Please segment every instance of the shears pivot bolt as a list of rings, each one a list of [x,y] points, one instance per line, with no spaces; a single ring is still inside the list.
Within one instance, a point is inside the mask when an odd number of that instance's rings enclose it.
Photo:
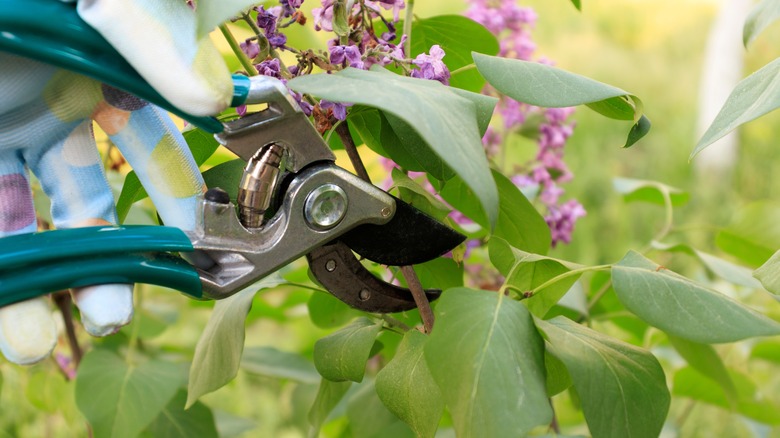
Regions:
[[[318,230],[327,230],[333,228],[342,220],[346,213],[348,205],[348,199],[346,194],[342,188],[334,184],[325,184],[316,188],[310,192],[305,201],[304,212],[305,218],[309,225]]]

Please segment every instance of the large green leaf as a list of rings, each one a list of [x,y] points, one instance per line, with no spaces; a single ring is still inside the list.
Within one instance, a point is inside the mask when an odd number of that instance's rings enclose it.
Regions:
[[[245,340],[245,321],[255,295],[260,290],[277,286],[285,282],[279,275],[273,275],[230,297],[216,302],[211,316],[196,346],[189,378],[187,407],[191,406],[199,397],[222,387],[235,377],[239,368]]]
[[[188,438],[192,437],[205,438],[218,438],[213,412],[204,404],[197,402],[185,411],[185,404],[187,400],[187,394],[185,390],[180,390],[158,416],[149,426],[141,437],[148,438],[160,437],[173,438]]]
[[[721,386],[729,400],[734,402],[738,399],[737,390],[722,360],[713,347],[709,345],[692,342],[684,339],[669,335],[669,339],[671,343],[680,355],[687,361],[689,365]]]
[[[424,52],[428,52],[433,45],[439,45],[446,54],[443,61],[451,72],[455,71],[472,63],[472,51],[489,55],[496,55],[500,49],[496,37],[480,24],[460,15],[442,15],[428,18],[414,20],[412,27],[411,44],[411,51],[408,55],[412,57]],[[477,92],[481,90],[486,80],[474,69],[465,69],[452,75],[450,79],[451,86]],[[463,37],[468,34],[468,38]]]
[[[318,372],[327,379],[334,381],[344,381],[348,380],[356,382],[362,381],[365,371],[365,366],[382,325],[374,322],[367,318],[359,318],[350,325],[332,334],[317,341],[314,347],[314,362]]]
[[[121,358],[113,352],[97,349],[88,353],[81,362],[76,381],[75,395],[77,406],[89,422],[96,437],[135,437],[149,425],[163,410],[174,396],[184,380],[179,366],[170,362],[151,360],[135,365],[129,365]]]
[[[560,316],[548,321],[536,320],[536,324],[545,334],[550,343],[549,351],[563,362],[568,370],[580,399],[585,418],[593,436],[606,437],[657,437],[661,431],[670,405],[670,397],[663,370],[655,357],[647,351],[599,333]]]
[[[612,267],[614,288],[621,302],[632,312],[648,323],[670,334],[688,340],[705,344],[731,342],[757,336],[767,336],[780,334],[780,324],[724,295],[700,285],[661,266],[647,259],[632,250],[617,264]]]
[[[464,288],[455,288],[444,292],[436,307],[436,325],[425,346],[425,359],[452,415],[456,434],[465,437],[490,437],[523,436],[536,426],[550,424],[552,413],[546,394],[544,370],[543,341],[535,329],[531,315],[523,305],[501,294]]]
[[[763,201],[750,204],[738,210],[736,219],[730,226],[718,233],[716,240],[717,246],[725,252],[752,266],[757,267],[765,263],[775,252],[780,246],[780,203],[768,201]]]
[[[743,29],[743,43],[746,48],[763,30],[780,17],[780,3],[776,0],[763,0],[753,8],[745,21]]]
[[[288,84],[293,90],[334,101],[357,103],[378,108],[401,119],[415,129],[430,147],[455,173],[459,175],[476,194],[486,212],[491,224],[495,223],[498,213],[498,193],[490,174],[489,166],[482,145],[479,130],[477,105],[437,82],[404,77],[379,69],[367,71],[348,68],[338,73],[301,76],[290,80]]]
[[[499,191],[500,204],[498,219],[493,230],[493,235],[503,238],[512,246],[533,253],[546,254],[550,248],[551,240],[550,230],[544,219],[525,196],[508,178],[496,170],[492,174]],[[440,194],[447,202],[484,228],[489,228],[485,214],[479,207],[474,194],[460,178],[453,178],[442,186]]]
[[[778,251],[765,263],[754,272],[754,277],[759,280],[764,287],[770,292],[777,295],[780,295],[780,251]]]
[[[44,412],[51,413],[55,413],[61,409],[61,405],[67,398],[66,394],[69,390],[68,385],[63,375],[52,370],[36,372],[29,376],[25,390],[26,397],[29,402],[38,409]]]
[[[434,437],[443,409],[442,397],[424,358],[424,347],[427,336],[416,330],[410,330],[406,334],[395,356],[390,363],[377,374],[375,385],[377,394],[388,409],[409,425],[418,437]]]
[[[248,372],[269,377],[284,379],[290,379],[298,382],[315,384],[321,379],[313,364],[301,355],[293,353],[281,351],[272,347],[252,347],[244,350],[241,362],[241,368]]]
[[[576,106],[584,104],[605,116],[614,119],[631,121],[634,123],[624,147],[628,147],[647,134],[650,128],[650,122],[643,114],[643,104],[638,97],[615,87],[541,63],[490,56],[474,53],[473,58],[479,71],[493,87],[502,93],[518,101],[537,106],[551,108]]]
[[[743,124],[758,118],[780,107],[780,57],[741,81],[733,90],[715,119],[699,141],[691,154],[691,159],[708,146]]]
[[[415,433],[404,422],[386,408],[379,397],[373,381],[367,379],[350,397],[347,404],[347,418],[349,422],[349,428],[353,437],[380,438],[415,438]]]
[[[352,385],[352,381],[338,382],[334,382],[327,379],[323,378],[321,382],[314,402],[308,415],[309,421],[312,427],[308,436],[315,437],[319,436],[319,430],[325,422],[332,411],[341,400]]]
[[[751,288],[761,288],[761,283],[754,278],[750,269],[740,266],[711,254],[703,252],[685,244],[666,244],[658,242],[653,242],[651,246],[655,249],[672,252],[681,252],[692,256],[698,259],[711,273],[720,277],[725,280],[735,284]]]
[[[581,0],[571,0],[572,4],[574,5],[577,10],[581,11]]]

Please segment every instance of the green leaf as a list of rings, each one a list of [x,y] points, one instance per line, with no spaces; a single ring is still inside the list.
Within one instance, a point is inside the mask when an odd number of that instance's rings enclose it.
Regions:
[[[712,346],[693,342],[674,336],[669,335],[669,340],[675,349],[688,363],[692,367],[721,386],[725,394],[732,403],[736,401],[738,396],[736,388],[724,364],[720,357]]]
[[[743,43],[745,47],[752,43],[763,30],[780,17],[780,4],[775,0],[763,0],[754,7],[746,19],[743,29]]]
[[[580,399],[587,424],[593,436],[616,437],[656,437],[660,434],[670,406],[670,398],[663,370],[655,357],[649,352],[594,331],[563,317],[557,317],[548,321],[536,320],[536,324],[545,334],[550,343],[549,351],[564,363],[569,372]]]
[[[314,361],[317,371],[325,378],[334,381],[344,381],[348,380],[356,382],[362,381],[367,360],[382,325],[374,322],[367,318],[360,318],[350,325],[316,342],[314,348]]]
[[[404,120],[389,113],[383,114],[383,116],[394,135],[393,141],[386,142],[388,136],[383,136],[382,146],[389,154],[392,159],[399,158],[398,164],[405,163],[414,167],[403,167],[408,170],[425,171],[440,180],[447,180],[453,177],[454,173],[417,132]]]
[[[769,400],[761,399],[758,395],[755,386],[747,376],[730,370],[730,375],[740,397],[735,408],[725,394],[723,388],[719,385],[713,385],[711,379],[703,375],[691,367],[686,367],[677,371],[673,377],[672,394],[676,397],[687,397],[729,410],[733,410],[746,417],[770,425],[780,425],[780,417],[776,414],[780,410],[780,406]]]
[[[687,244],[665,244],[658,242],[652,242],[652,247],[659,250],[673,252],[681,252],[692,256],[698,259],[711,273],[720,277],[732,283],[751,288],[761,288],[761,283],[754,278],[751,270],[715,256],[696,249]]]
[[[231,414],[220,410],[214,410],[213,413],[220,438],[236,438],[245,437],[246,432],[250,431],[256,428],[257,424],[253,421],[249,419]]]
[[[400,198],[416,208],[441,221],[452,211],[451,208],[437,198],[431,193],[407,175],[398,169],[394,168],[391,173],[394,187],[398,188],[400,192]]]
[[[353,437],[380,438],[415,438],[415,433],[404,422],[386,408],[379,397],[373,381],[365,381],[349,399],[347,406],[347,418],[349,422],[349,428]]]
[[[571,0],[572,4],[574,5],[577,10],[581,11],[581,1],[579,0]]]
[[[209,188],[219,187],[226,191],[229,195],[231,200],[235,201],[240,183],[246,163],[240,159],[236,159],[225,162],[213,167],[202,174],[206,185]]]
[[[333,30],[336,35],[344,37],[348,36],[351,30],[348,21],[348,16],[351,11],[347,10],[346,0],[337,0],[333,3],[332,14],[333,12],[332,26]]]
[[[181,133],[188,146],[195,162],[199,166],[206,162],[216,151],[220,145],[214,136],[214,135],[192,125],[190,125]]]
[[[766,336],[780,334],[780,324],[724,295],[693,282],[658,265],[635,252],[631,251],[617,264],[612,269],[614,288],[621,302],[632,312],[648,323],[670,334],[688,340],[705,344],[731,342],[757,336]]]
[[[341,400],[349,389],[352,384],[350,381],[342,382],[336,382],[323,378],[321,381],[316,397],[308,416],[310,423],[312,427],[308,437],[318,437],[320,429],[325,422],[332,411]]]
[[[444,291],[436,307],[436,325],[425,346],[425,359],[452,415],[455,431],[458,436],[483,436],[488,437],[523,436],[536,426],[550,424],[552,413],[546,394],[544,370],[543,342],[533,324],[532,317],[523,305],[501,294],[461,288]]]
[[[326,329],[340,327],[362,314],[362,313],[352,308],[329,293],[319,292],[315,292],[311,296],[307,304],[308,312],[311,320],[317,327]]]
[[[498,236],[509,242],[512,246],[529,252],[543,254],[548,252],[551,242],[551,236],[549,228],[544,219],[525,196],[508,178],[497,171],[492,172],[499,193],[500,201],[498,219],[493,230],[493,236]],[[442,198],[465,215],[484,228],[489,229],[485,214],[475,201],[476,197],[463,181],[456,177],[445,183],[440,192]]]
[[[555,356],[549,353],[549,347],[545,349],[544,359],[545,361],[547,397],[552,397],[570,388],[573,384],[571,376],[566,368],[565,364]]]
[[[506,278],[506,283],[521,291],[530,291],[555,277],[583,266],[572,263],[522,251],[512,247],[505,239],[495,236],[490,239],[488,247],[491,261]],[[572,275],[546,287],[538,291],[531,297],[523,301],[534,316],[543,318],[547,313],[569,290],[579,277],[579,275]]]
[[[472,63],[472,51],[494,56],[499,50],[499,45],[495,36],[480,24],[460,15],[442,15],[423,19],[415,19],[412,26],[411,45],[411,51],[408,55],[413,57],[421,53],[427,53],[433,45],[439,45],[446,53],[443,61],[452,73]],[[474,69],[465,69],[452,75],[450,79],[451,86],[476,92],[480,92],[486,80]],[[463,37],[468,34],[468,38]]]
[[[474,103],[437,82],[404,77],[376,68],[369,71],[348,68],[335,74],[323,74],[300,76],[289,81],[288,85],[295,91],[310,94],[334,101],[355,103],[372,106],[401,119],[414,128],[430,147],[452,170],[456,172],[476,194],[486,212],[491,224],[495,223],[498,215],[498,194],[489,172],[489,166],[482,146],[477,119],[477,109]]]
[[[479,71],[493,87],[502,93],[518,101],[537,106],[550,108],[567,107],[585,104],[594,110],[607,117],[620,120],[630,120],[634,123],[627,142],[624,147],[629,147],[646,134],[650,128],[650,122],[643,114],[643,104],[639,98],[615,87],[541,63],[496,57],[474,53],[473,57]]]
[[[717,246],[725,252],[752,266],[758,267],[766,262],[780,246],[780,203],[764,201],[750,204],[738,210],[737,217],[732,225],[718,233],[716,240]]]
[[[442,257],[420,264],[414,265],[414,269],[418,276],[424,288],[445,290],[451,288],[464,286],[464,266],[449,258]]]
[[[158,416],[149,426],[143,435],[145,437],[187,438],[192,437],[204,438],[219,437],[216,427],[213,413],[206,405],[197,402],[185,411],[185,404],[187,400],[187,394],[185,390],[180,390]]]
[[[668,198],[673,206],[680,206],[686,204],[689,199],[689,194],[677,188],[653,181],[623,178],[613,178],[613,187],[618,193],[622,194],[627,202],[639,201],[652,203],[664,206],[666,202],[665,199]]]
[[[699,141],[690,156],[691,159],[708,146],[743,124],[758,118],[780,107],[780,57],[741,81],[733,90],[715,119]]]
[[[121,358],[112,352],[96,349],[88,353],[81,362],[76,380],[75,397],[78,408],[88,421],[97,437],[134,437],[146,428],[163,410],[174,396],[183,381],[180,367],[174,363],[152,360],[135,365],[129,365]]]
[[[196,346],[189,378],[187,407],[191,406],[199,397],[222,387],[234,378],[238,372],[244,345],[245,333],[245,321],[255,295],[260,290],[277,286],[285,282],[278,274],[270,276],[232,296],[216,302],[211,316]]]
[[[127,175],[116,204],[118,223],[123,224],[127,216],[132,205],[136,202],[149,196],[148,195],[142,185],[135,172],[131,171]]]
[[[778,251],[765,263],[754,272],[753,276],[760,281],[766,290],[776,295],[780,295],[780,251]]]
[[[197,29],[196,33],[197,39],[204,37],[219,25],[237,15],[242,11],[246,10],[255,5],[267,3],[267,0],[197,0],[197,6],[196,10],[197,20]]]
[[[376,381],[376,391],[379,397],[388,409],[409,425],[418,437],[434,437],[443,410],[443,403],[441,394],[423,356],[427,336],[416,330],[410,330],[405,335],[395,356],[388,365],[377,374]]]
[[[269,377],[284,379],[288,379],[304,383],[319,383],[320,377],[313,364],[298,354],[281,351],[272,347],[252,347],[244,350],[243,356],[241,360],[241,368],[248,372]]]
[[[780,341],[773,339],[769,339],[765,340],[761,340],[753,345],[750,355],[750,359],[756,358],[765,360],[780,365]]]

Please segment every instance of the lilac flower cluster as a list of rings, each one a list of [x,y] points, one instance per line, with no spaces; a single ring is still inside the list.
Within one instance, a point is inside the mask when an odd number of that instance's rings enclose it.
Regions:
[[[575,199],[559,204],[564,191],[560,184],[570,181],[573,176],[563,160],[565,144],[573,132],[574,124],[567,122],[574,108],[555,108],[545,109],[518,102],[495,92],[488,86],[484,93],[496,95],[500,98],[497,108],[503,122],[500,127],[491,126],[482,139],[489,156],[497,156],[504,143],[505,136],[523,127],[531,114],[541,114],[543,122],[539,124],[537,140],[539,149],[534,161],[519,169],[520,174],[511,179],[521,189],[538,188],[538,199],[547,209],[545,219],[551,230],[553,246],[561,242],[569,244],[576,220],[585,215],[585,210]],[[469,7],[465,15],[481,24],[499,38],[500,46],[499,56],[531,61],[536,48],[531,38],[531,30],[537,21],[537,15],[531,8],[519,6],[515,0],[467,0]],[[539,62],[550,63],[542,58]]]

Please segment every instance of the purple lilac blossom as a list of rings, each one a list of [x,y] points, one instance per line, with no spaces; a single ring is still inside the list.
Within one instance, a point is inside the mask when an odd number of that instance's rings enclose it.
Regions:
[[[363,62],[361,53],[358,46],[350,46],[337,45],[329,47],[330,57],[330,62],[334,64],[342,64],[342,66],[348,66],[361,69],[365,68]]]
[[[320,108],[324,110],[332,109],[332,113],[335,118],[342,121],[346,120],[347,113],[346,112],[346,108],[354,104],[349,103],[345,103],[333,102],[322,99],[320,102]]]
[[[277,31],[277,22],[284,12],[281,6],[276,6],[266,10],[263,5],[255,8],[258,14],[256,22],[258,27],[262,29],[271,47],[276,48],[282,47],[287,42],[287,36]]]
[[[280,62],[278,58],[273,58],[255,65],[257,70],[260,75],[274,77],[278,79],[282,79],[281,72],[281,66]]]
[[[503,122],[503,131],[491,126],[482,139],[489,156],[498,154],[504,141],[504,136],[521,128],[527,122],[529,114],[541,114],[543,121],[539,124],[537,142],[539,148],[534,161],[522,169],[522,173],[511,179],[520,189],[538,187],[538,199],[547,209],[546,220],[551,229],[553,246],[560,242],[569,243],[576,220],[585,215],[585,211],[580,204],[572,200],[558,206],[564,190],[558,185],[571,180],[573,176],[563,160],[565,144],[573,132],[574,124],[567,121],[573,112],[573,108],[561,108],[543,109],[509,99],[505,96],[500,96],[497,111]],[[481,24],[498,37],[500,46],[499,56],[531,61],[537,47],[530,36],[538,17],[532,8],[519,6],[515,0],[467,0],[469,7],[465,15]],[[541,58],[537,62],[552,64],[549,59]],[[496,94],[488,86],[484,92],[488,94]]]
[[[314,19],[315,27],[316,31],[323,30],[329,32],[333,31],[332,23],[333,19],[333,0],[322,0],[322,7],[312,9],[312,15]]]
[[[433,45],[430,50],[430,55],[422,54],[418,55],[412,62],[420,68],[412,70],[411,77],[433,80],[437,80],[445,85],[449,85],[450,72],[442,60],[445,55],[444,50],[438,45]]]
[[[246,41],[239,44],[240,48],[244,54],[245,53],[250,60],[256,58],[259,54],[259,45],[248,38]]]

